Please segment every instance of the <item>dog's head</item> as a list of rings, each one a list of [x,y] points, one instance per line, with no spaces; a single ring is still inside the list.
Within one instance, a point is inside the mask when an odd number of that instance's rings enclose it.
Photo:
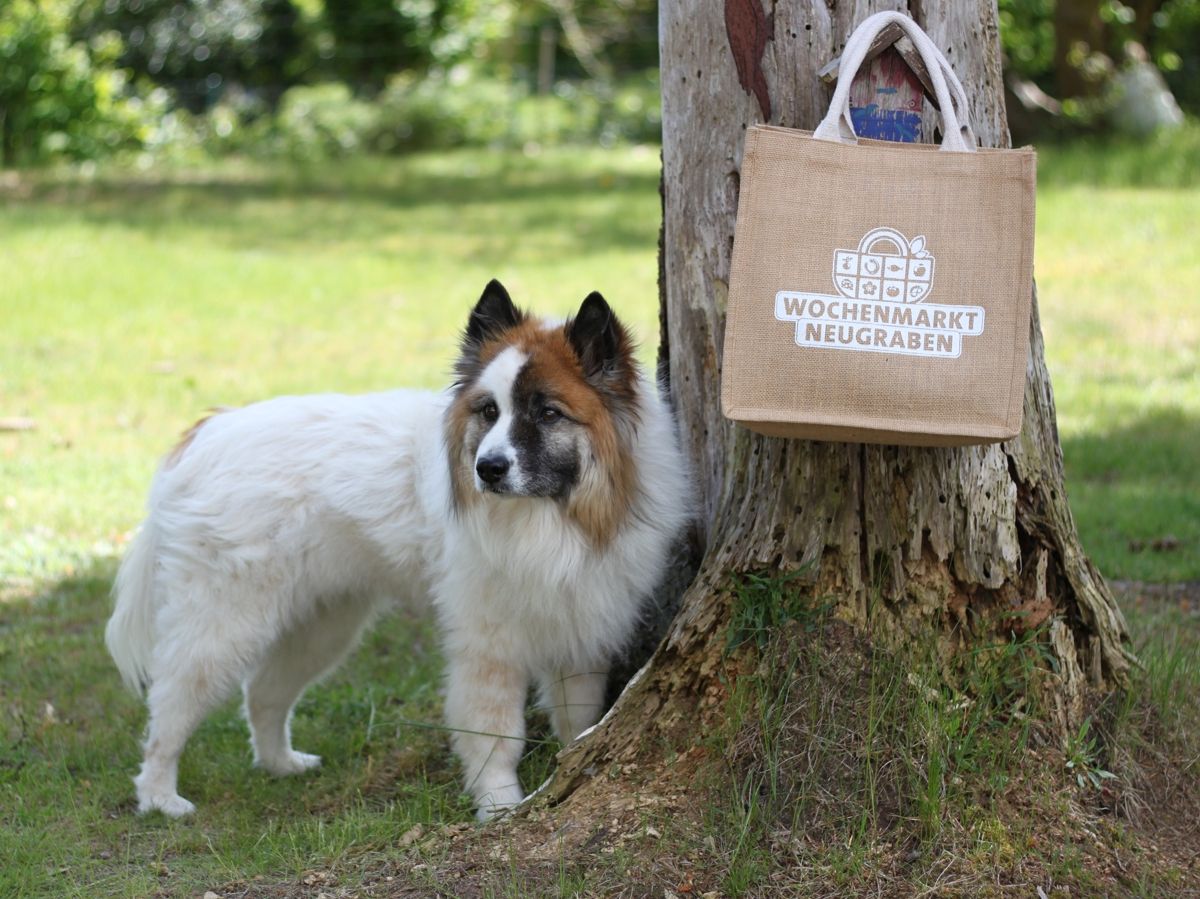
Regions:
[[[572,517],[597,541],[606,542],[627,512],[635,485],[630,443],[636,426],[638,377],[631,338],[602,296],[594,292],[584,300],[576,315],[562,324],[548,324],[519,311],[502,285],[490,281],[468,319],[456,368],[455,396],[447,413],[446,432],[455,504],[460,507],[494,497],[540,498],[563,503]]]

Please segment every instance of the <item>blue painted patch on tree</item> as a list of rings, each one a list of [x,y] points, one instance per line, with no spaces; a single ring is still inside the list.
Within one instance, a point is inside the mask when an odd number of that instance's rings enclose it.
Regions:
[[[901,142],[919,142],[921,134],[921,114],[902,110],[892,110],[882,109],[874,103],[867,107],[851,108],[851,115],[856,133],[861,136],[874,139]]]

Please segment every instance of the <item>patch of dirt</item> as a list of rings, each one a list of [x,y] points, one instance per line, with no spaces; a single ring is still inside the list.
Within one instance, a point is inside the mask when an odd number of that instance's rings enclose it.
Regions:
[[[365,873],[345,870],[309,871],[291,885],[233,881],[214,891],[223,899],[250,899],[380,897],[458,897],[472,899],[494,896],[531,896],[675,897],[719,897],[720,870],[712,864],[710,846],[692,839],[704,831],[705,795],[691,788],[691,780],[703,762],[704,749],[674,760],[669,771],[629,766],[586,783],[572,795],[569,805],[558,808],[534,808],[510,820],[499,820],[484,826],[457,824],[430,830],[415,828],[401,837],[396,851],[372,861]]]

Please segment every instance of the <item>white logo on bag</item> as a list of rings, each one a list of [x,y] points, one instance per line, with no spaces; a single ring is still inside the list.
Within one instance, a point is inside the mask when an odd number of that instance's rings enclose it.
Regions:
[[[795,340],[798,345],[885,353],[955,358],[961,354],[963,336],[976,336],[984,331],[985,310],[981,307],[921,303],[932,287],[935,259],[926,249],[923,235],[909,241],[895,229],[877,228],[864,235],[857,250],[835,250],[833,276],[837,295],[779,290],[775,302],[775,318],[796,324]],[[890,242],[898,252],[877,252],[879,246]]]

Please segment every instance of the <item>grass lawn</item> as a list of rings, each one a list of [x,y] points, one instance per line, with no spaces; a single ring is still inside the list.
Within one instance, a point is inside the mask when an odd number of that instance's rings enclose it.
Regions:
[[[442,734],[427,727],[441,720],[437,648],[424,623],[393,615],[340,674],[309,694],[296,725],[296,744],[324,756],[327,771],[294,783],[273,781],[250,767],[244,725],[233,702],[199,729],[181,767],[181,787],[201,809],[193,822],[174,823],[131,815],[143,705],[120,689],[100,638],[116,556],[138,518],[157,456],[206,408],[284,393],[444,386],[460,328],[487,279],[499,276],[518,302],[548,313],[567,315],[595,288],[603,291],[633,327],[651,363],[657,342],[657,149],[604,152],[570,150],[539,158],[479,152],[345,163],[332,168],[269,170],[232,164],[203,173],[104,176],[88,183],[50,176],[10,182],[0,216],[5,276],[0,285],[0,417],[32,417],[37,428],[0,434],[0,896],[190,895],[238,876],[299,876],[309,867],[347,858],[356,864],[420,824],[471,820]],[[553,748],[548,742],[525,759],[524,783],[540,783]]]
[[[0,579],[21,580],[64,570],[64,556],[85,557],[119,542],[138,520],[144,492],[157,458],[185,426],[214,405],[236,405],[275,394],[445,385],[458,334],[488,278],[499,276],[519,303],[559,315],[574,310],[588,292],[600,288],[634,326],[649,360],[657,340],[656,240],[658,152],[645,149],[605,153],[572,151],[541,159],[481,152],[356,162],[279,172],[230,165],[203,173],[102,179],[86,184],[49,178],[7,191],[0,215],[0,323],[0,415],[35,418],[37,430],[0,434]]]
[[[1056,396],[1070,501],[1087,550],[1108,577],[1164,582],[1200,579],[1200,261],[1193,229],[1200,203],[1200,126],[1193,126],[1173,140],[1089,150],[1079,146],[1041,151],[1036,268],[1049,369]]]
[[[226,164],[196,171],[7,177],[0,191],[0,418],[30,417],[34,429],[0,432],[0,896],[190,895],[233,879],[294,877],[333,864],[360,868],[419,824],[468,820],[442,736],[418,725],[439,720],[436,647],[424,623],[393,616],[345,670],[308,695],[295,726],[297,747],[324,755],[327,770],[299,781],[277,783],[250,769],[244,727],[233,704],[203,725],[184,758],[180,788],[201,810],[183,824],[131,815],[142,705],[122,692],[100,640],[115,557],[137,519],[156,457],[205,409],[281,393],[444,384],[458,329],[487,278],[500,277],[520,303],[563,315],[599,288],[634,327],[650,363],[656,340],[657,149],[569,150],[534,157],[473,151],[297,169]],[[1037,257],[1042,312],[1073,506],[1086,546],[1111,577],[1157,581],[1200,580],[1200,271],[1193,234],[1200,179],[1190,166],[1165,186],[1133,184],[1130,174],[1098,189],[1080,181],[1081,173],[1106,171],[1103,151],[1069,150],[1044,152]],[[526,784],[536,782],[553,749],[545,745],[527,759]]]

